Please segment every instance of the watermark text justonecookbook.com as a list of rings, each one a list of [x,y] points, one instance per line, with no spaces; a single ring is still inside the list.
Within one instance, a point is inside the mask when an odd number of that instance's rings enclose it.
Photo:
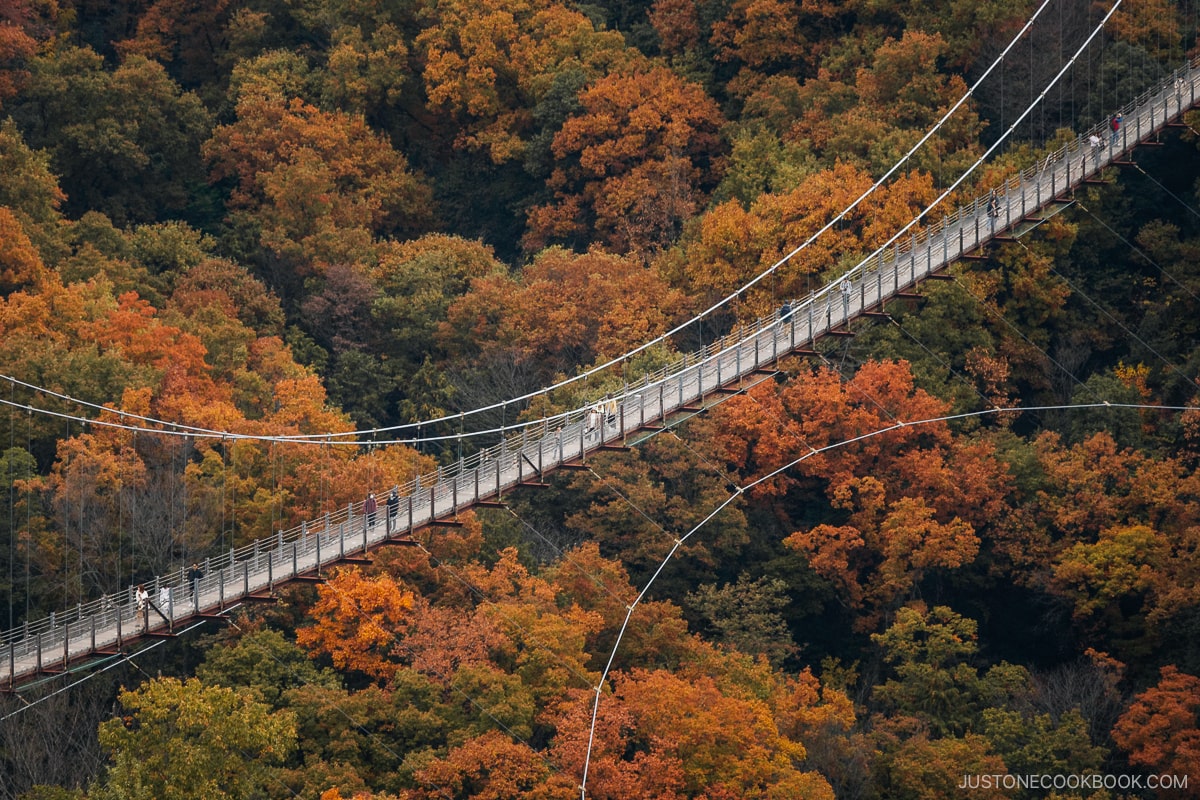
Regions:
[[[1147,790],[1187,790],[1189,775],[1093,774],[975,774],[962,776],[957,788],[966,790],[977,789],[1046,790],[1083,789],[1098,789],[1132,791]]]

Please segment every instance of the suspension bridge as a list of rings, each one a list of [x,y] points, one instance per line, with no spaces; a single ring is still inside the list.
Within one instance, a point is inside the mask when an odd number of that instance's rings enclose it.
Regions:
[[[539,486],[554,471],[585,468],[590,457],[603,450],[623,450],[777,374],[781,357],[809,353],[825,337],[851,335],[851,321],[884,315],[887,301],[916,296],[923,281],[940,277],[956,261],[980,256],[989,243],[1018,239],[1071,204],[1074,191],[1110,166],[1124,164],[1135,147],[1155,141],[1195,105],[1200,66],[1197,58],[1120,110],[1124,122],[1115,133],[1102,123],[936,223],[878,252],[844,277],[747,325],[625,388],[621,394],[534,427],[397,488],[397,498],[371,509],[363,501],[206,560],[197,574],[181,570],[146,583],[147,597],[137,598],[132,588],[23,625],[0,635],[0,691],[11,692],[39,677],[69,672],[99,658],[117,656],[147,639],[168,637],[204,618],[219,618],[244,603],[273,599],[276,588],[292,582],[317,581],[335,564],[368,562],[370,553],[383,546],[417,544],[414,534],[433,525],[454,524],[461,511],[505,504],[505,494],[524,486]]]

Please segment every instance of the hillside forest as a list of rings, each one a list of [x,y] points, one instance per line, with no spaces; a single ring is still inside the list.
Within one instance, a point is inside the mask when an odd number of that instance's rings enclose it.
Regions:
[[[1073,205],[1020,238],[993,245],[874,318],[781,363],[779,375],[623,452],[606,452],[571,470],[391,549],[134,655],[0,696],[0,798],[7,800],[550,800],[1082,798],[1200,797],[1200,113],[1195,112],[1075,193]],[[1007,133],[1109,10],[1111,0],[1052,0],[1006,58],[900,170],[823,235],[724,307],[628,359],[621,355],[675,328],[769,268],[868,190],[968,91],[1039,7],[1031,0],[3,0],[0,14],[0,586],[7,631],[290,528],[458,459],[496,437],[452,437],[579,407],[837,278],[917,215]],[[1165,79],[1195,55],[1200,12],[1196,0],[1125,0],[1099,36],[993,153],[925,223],[986,192]],[[1156,793],[1137,783],[1033,789],[959,784],[979,775],[1184,777]],[[504,402],[613,359],[616,367],[528,402]],[[192,425],[229,436],[165,436],[164,423]],[[464,422],[424,423],[498,403]]]

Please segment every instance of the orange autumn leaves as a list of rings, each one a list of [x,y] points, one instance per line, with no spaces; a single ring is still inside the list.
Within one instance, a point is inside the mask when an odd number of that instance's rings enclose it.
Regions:
[[[1052,432],[1020,443],[1003,426],[956,432],[947,422],[924,422],[950,414],[951,405],[916,388],[906,362],[868,362],[848,379],[827,368],[803,370],[784,385],[765,384],[722,405],[719,419],[705,424],[705,432],[726,463],[743,475],[743,486],[792,463],[791,467],[752,489],[750,495],[769,499],[787,535],[784,543],[805,556],[808,566],[835,590],[839,599],[856,612],[856,626],[865,631],[920,593],[931,579],[943,580],[972,566],[1066,601],[1082,631],[1096,643],[1121,653],[1137,652],[1196,609],[1195,585],[1200,576],[1200,514],[1189,500],[1200,492],[1200,483],[1185,458],[1120,449],[1109,434],[1100,433],[1070,445]],[[799,514],[812,521],[797,524]]]
[[[619,354],[661,334],[677,321],[685,305],[684,295],[635,259],[594,251],[580,255],[556,248],[545,251],[515,278],[500,270],[472,281],[471,291],[452,305],[439,335],[442,341],[454,354],[487,356],[503,349],[513,353],[520,360],[536,360],[548,374]]]
[[[827,522],[794,531],[784,543],[807,556],[810,566],[836,588],[847,604],[863,611],[859,625],[868,630],[877,622],[879,614],[903,601],[928,574],[971,564],[981,548],[977,532],[1001,506],[1008,479],[987,444],[956,438],[946,424],[899,425],[947,415],[950,406],[915,387],[906,363],[869,363],[847,381],[826,368],[800,374],[784,386],[752,391],[747,398],[730,400],[713,439],[726,458],[754,478],[773,472],[808,452],[810,456],[753,491],[782,500],[790,490],[819,487],[840,523]],[[851,440],[853,445],[816,452]]]
[[[479,562],[479,524],[468,515],[463,529],[430,546],[454,557],[435,566],[412,549],[384,558],[386,569],[340,571],[321,587],[310,625],[299,632],[299,644],[331,658],[336,666],[372,677],[383,697],[423,679],[440,688],[442,705],[456,729],[446,748],[426,759],[412,774],[416,786],[401,795],[412,800],[442,796],[448,786],[474,797],[556,797],[576,786],[588,762],[590,795],[599,798],[655,797],[670,800],[763,796],[832,798],[833,792],[824,777],[803,767],[805,740],[855,725],[853,706],[843,692],[821,684],[807,668],[794,676],[773,670],[766,661],[711,647],[675,625],[675,634],[650,636],[666,614],[681,623],[679,609],[669,603],[652,603],[629,620],[628,637],[651,648],[638,667],[615,669],[600,701],[594,740],[590,733],[593,693],[615,632],[626,621],[624,604],[635,594],[618,562],[601,558],[592,543],[566,553],[539,576],[519,564],[514,550],[505,550],[491,567]],[[548,744],[538,751],[530,742],[535,728]],[[669,667],[652,665],[671,649]]]
[[[237,103],[237,122],[217,128],[204,148],[213,181],[229,179],[235,183],[228,203],[237,216],[258,228],[263,245],[276,252],[312,260],[319,265],[367,259],[377,236],[419,233],[431,225],[431,192],[420,177],[411,172],[406,158],[383,137],[369,128],[361,115],[323,111],[299,99],[288,100],[270,92],[246,91]]]
[[[1193,779],[1200,760],[1200,678],[1184,673],[1171,665],[1161,668],[1159,682],[1138,695],[1116,724],[1112,733],[1117,744],[1130,755],[1130,762],[1161,774],[1186,775]]]

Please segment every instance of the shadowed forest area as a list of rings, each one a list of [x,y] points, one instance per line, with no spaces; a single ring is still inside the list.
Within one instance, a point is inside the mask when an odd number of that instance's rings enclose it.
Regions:
[[[496,440],[445,438],[579,407],[842,275],[924,210],[1020,118],[1112,6],[1107,2],[1054,0],[971,98],[898,171],[835,226],[733,302],[605,373],[526,403],[505,402],[614,358],[677,327],[772,266],[868,190],[969,90],[1040,5],[1025,0],[10,0],[0,3],[0,581],[7,631],[319,517]],[[0,800],[552,800],[1036,798],[1047,790],[961,784],[966,776],[1133,776],[1133,785],[1054,787],[1061,798],[1200,797],[1200,111],[1075,193],[1073,205],[1019,239],[994,244],[874,320],[781,363],[781,374],[676,427],[483,508],[357,565],[93,672],[53,678],[0,699]],[[999,149],[929,221],[996,186],[1165,79],[1197,53],[1200,6],[1195,0],[1125,0],[1107,26]],[[411,424],[409,444],[377,445],[373,433]],[[165,423],[228,433],[227,437],[164,435]],[[358,431],[358,447],[333,446],[328,437]],[[1154,791],[1154,776],[1187,780]]]

